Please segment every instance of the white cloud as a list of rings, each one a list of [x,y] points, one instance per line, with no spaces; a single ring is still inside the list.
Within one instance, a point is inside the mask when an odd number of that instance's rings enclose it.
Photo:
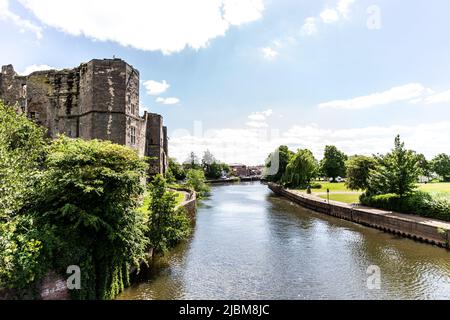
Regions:
[[[269,60],[273,60],[280,54],[277,51],[269,47],[264,47],[266,48],[262,48],[261,51],[265,59]]]
[[[426,98],[425,101],[426,104],[430,104],[445,103],[450,102],[450,90],[440,93],[434,94]]]
[[[180,100],[178,98],[170,97],[171,98],[166,98],[158,97],[156,100],[157,103],[160,103],[166,105],[174,105],[179,104]]]
[[[311,35],[316,34],[318,30],[317,27],[317,22],[315,17],[310,17],[306,18],[303,26],[301,30],[301,34],[310,36]]]
[[[256,128],[265,128],[269,126],[266,122],[267,118],[273,115],[273,110],[271,109],[267,109],[267,110],[260,112],[256,112],[252,113],[247,117],[250,121],[245,124],[249,127]]]
[[[231,26],[239,26],[260,19],[264,10],[263,0],[175,0],[153,1],[131,0],[57,0],[18,0],[27,8],[44,24],[74,36],[82,36],[101,41],[112,41],[122,45],[148,51],[155,51],[159,50],[166,54],[182,51],[186,46],[197,50],[207,46],[210,40],[225,34]]]
[[[27,66],[23,72],[20,72],[21,75],[29,75],[34,72],[39,71],[54,70],[58,69],[44,64],[43,65],[39,65],[33,64],[34,65]]]
[[[227,0],[223,2],[224,19],[232,25],[242,25],[240,24],[258,20],[262,17],[262,13],[264,10],[264,6],[263,1],[259,0],[248,0],[244,1],[240,0]]]
[[[196,136],[185,130],[171,131],[171,154],[180,161],[184,161],[190,151],[194,151],[199,154],[208,149],[220,160],[230,163],[240,162],[252,165],[262,164],[269,153],[280,145],[288,145],[290,149],[294,151],[299,148],[309,148],[318,160],[322,158],[325,145],[335,145],[349,155],[358,154],[370,155],[376,153],[387,153],[393,146],[395,135],[400,134],[407,147],[425,154],[430,159],[441,152],[450,153],[450,121],[439,122],[408,126],[402,125],[334,129],[322,128],[317,125],[295,126],[283,132],[267,128],[223,129],[216,129],[205,132],[200,131]]]
[[[312,16],[305,19],[304,23],[300,31],[300,35],[309,36],[316,34],[318,31],[318,26],[320,22],[327,24],[335,23],[341,20],[342,18],[348,20],[350,15],[351,7],[357,0],[339,0],[336,5],[336,7],[323,9],[317,17]]]
[[[152,80],[149,80],[143,83],[143,84],[146,89],[148,95],[159,95],[167,91],[170,87],[170,85],[164,80],[161,82],[156,81]]]
[[[0,20],[1,20],[13,23],[17,27],[23,32],[28,31],[34,33],[37,39],[42,39],[42,29],[41,27],[26,19],[23,19],[19,16],[11,11],[9,7],[9,0],[0,0]]]
[[[336,22],[339,20],[339,16],[337,11],[333,9],[324,9],[320,14],[320,18],[321,18],[323,22],[327,24]]]
[[[245,124],[249,127],[256,128],[267,128],[268,126],[268,124],[264,122],[252,121],[248,122]]]
[[[356,0],[340,0],[337,5],[337,10],[341,15],[343,17],[346,19],[348,19],[350,11],[350,6],[354,4]]]
[[[412,83],[403,86],[395,87],[383,92],[371,94],[370,95],[358,97],[346,100],[337,100],[319,104],[319,108],[349,109],[350,110],[364,109],[381,105],[387,105],[392,103],[416,99],[427,93],[427,89],[423,85],[416,83]]]

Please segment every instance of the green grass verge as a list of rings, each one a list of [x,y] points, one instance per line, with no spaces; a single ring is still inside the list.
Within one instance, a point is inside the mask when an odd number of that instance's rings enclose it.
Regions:
[[[330,194],[330,200],[333,201],[341,202],[346,203],[348,204],[359,203],[359,194],[348,193],[348,194],[342,193],[344,194]],[[320,195],[319,197],[323,199],[327,199],[327,195]]]
[[[140,212],[146,215],[147,216],[149,216],[150,210],[149,212],[149,207],[151,199],[150,193],[147,190],[144,195],[144,199],[143,203],[139,209],[137,210]],[[185,197],[185,194],[182,192],[175,191],[174,194],[175,192],[176,199],[175,197],[176,203],[175,205],[177,206],[181,205],[184,201]]]

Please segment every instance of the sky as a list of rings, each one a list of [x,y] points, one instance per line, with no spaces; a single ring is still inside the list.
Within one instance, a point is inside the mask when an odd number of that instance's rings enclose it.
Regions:
[[[292,150],[310,148],[318,159],[322,158],[325,145],[334,145],[348,154],[364,154],[385,153],[392,148],[395,135],[400,134],[406,146],[431,158],[440,153],[450,153],[450,5],[449,0],[370,0],[153,0],[149,1],[133,0],[0,0],[0,65],[13,64],[18,73],[27,74],[35,70],[71,68],[95,58],[122,58],[140,71],[141,88],[140,93],[141,109],[162,114],[169,131],[169,153],[179,161],[184,161],[191,150],[200,155],[208,148],[220,161],[231,163],[262,164],[269,153],[280,145],[288,145]]]

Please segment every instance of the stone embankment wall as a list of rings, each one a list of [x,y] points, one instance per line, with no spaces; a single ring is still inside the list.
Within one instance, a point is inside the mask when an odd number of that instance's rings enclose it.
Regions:
[[[269,183],[268,186],[275,194],[285,197],[294,202],[304,207],[318,212],[382,230],[421,241],[437,245],[443,247],[449,247],[448,241],[450,237],[450,223],[416,216],[385,211],[371,208],[361,207],[356,207],[349,205],[337,203],[327,203],[326,201],[306,195],[302,195],[286,189],[279,185]]]

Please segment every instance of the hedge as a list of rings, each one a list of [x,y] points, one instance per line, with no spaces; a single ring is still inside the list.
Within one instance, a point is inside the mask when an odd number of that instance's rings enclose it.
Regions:
[[[395,194],[388,194],[371,196],[364,193],[360,198],[361,204],[371,207],[408,214],[413,214],[425,217],[438,219],[446,221],[450,221],[450,202],[441,198],[434,197],[428,193],[422,192],[415,192],[411,194],[403,197],[401,197]]]

